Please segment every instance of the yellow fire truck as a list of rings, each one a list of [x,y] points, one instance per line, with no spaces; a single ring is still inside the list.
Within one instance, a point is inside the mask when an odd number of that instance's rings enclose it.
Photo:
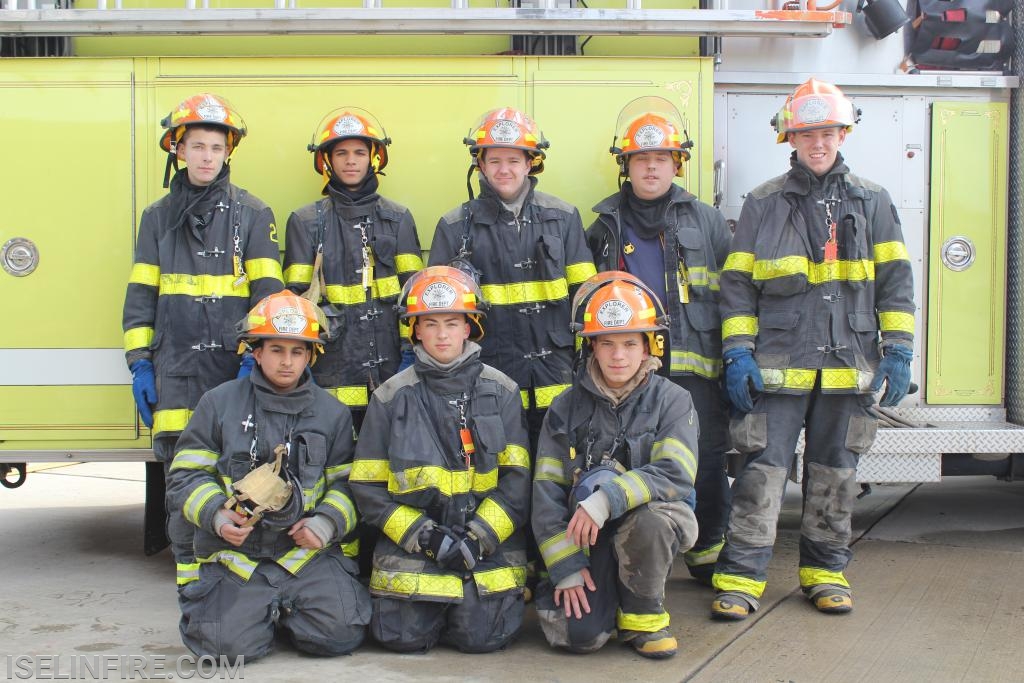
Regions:
[[[0,266],[0,296],[5,314],[0,343],[0,481],[10,489],[20,484],[31,461],[151,461],[149,431],[138,421],[122,351],[120,316],[141,209],[161,196],[165,156],[157,145],[160,119],[185,96],[208,90],[228,98],[245,117],[250,134],[234,156],[232,179],[272,205],[280,227],[291,210],[318,197],[320,179],[312,171],[306,146],[322,113],[343,105],[365,106],[380,118],[393,142],[383,192],[413,209],[425,246],[440,214],[464,199],[468,155],[461,141],[480,111],[514,105],[535,117],[552,143],[541,187],[577,205],[589,223],[591,206],[616,188],[616,169],[608,150],[618,109],[637,96],[658,95],[671,100],[684,115],[695,147],[681,183],[735,220],[747,190],[785,169],[788,150],[776,145],[768,122],[793,85],[813,76],[837,83],[864,114],[842,150],[854,171],[890,189],[914,263],[919,316],[913,370],[921,390],[883,416],[887,424],[859,469],[862,482],[925,481],[965,472],[1024,478],[1024,339],[1024,226],[1021,222],[1019,77],[1014,71],[901,70],[912,28],[898,0],[847,1],[826,11],[801,0],[619,0],[394,0],[200,0],[56,0],[0,0]]]

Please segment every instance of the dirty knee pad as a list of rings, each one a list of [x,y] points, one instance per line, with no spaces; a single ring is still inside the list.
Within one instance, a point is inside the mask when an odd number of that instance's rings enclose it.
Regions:
[[[372,616],[370,624],[370,635],[381,645],[393,651],[406,653],[415,652],[426,652],[436,645],[445,626],[447,603],[405,600],[373,597],[372,602]]]
[[[518,633],[521,627],[525,610],[525,605],[522,593],[517,591],[509,591],[483,598],[477,597],[475,587],[468,581],[464,588],[464,599],[461,604],[449,606],[447,614],[447,626],[442,640],[465,653],[482,653],[491,652],[505,647]]]
[[[199,579],[183,586],[178,593],[182,612],[179,628],[183,642],[190,651],[199,656],[244,656],[246,660],[255,660],[268,654],[273,650],[274,628],[269,606],[274,592],[257,573],[248,582],[244,582],[219,565],[207,564],[200,568]]]
[[[365,638],[366,625],[370,622],[372,610],[369,594],[353,575],[357,570],[356,563],[334,552],[317,556],[293,578],[281,587],[281,593],[290,602],[290,608],[281,615],[279,625],[287,631],[297,649],[311,654],[329,656],[347,654],[359,646]]]

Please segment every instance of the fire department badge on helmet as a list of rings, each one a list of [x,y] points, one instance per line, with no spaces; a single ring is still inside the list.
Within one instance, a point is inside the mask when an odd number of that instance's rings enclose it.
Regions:
[[[271,320],[271,324],[278,333],[285,334],[301,334],[307,326],[307,318],[294,308],[282,308]]]
[[[429,309],[449,309],[453,307],[457,298],[456,290],[449,284],[442,282],[436,282],[427,286],[424,290],[421,298],[424,306]]]
[[[831,108],[827,101],[818,97],[810,97],[800,104],[797,113],[797,121],[807,124],[813,124],[820,123],[828,119],[831,113]]]
[[[225,109],[222,105],[212,98],[207,98],[197,107],[196,111],[200,118],[207,121],[224,122],[227,117],[227,113]]]
[[[605,328],[611,328],[624,327],[629,323],[633,315],[632,309],[622,300],[614,299],[605,302],[599,308],[596,314],[597,321]]]
[[[635,138],[635,142],[638,147],[657,147],[662,146],[665,138],[664,132],[658,127],[652,124],[648,124],[641,127],[636,133]]]
[[[491,128],[490,132],[490,136],[496,143],[503,144],[515,144],[520,138],[520,128],[515,122],[503,119],[495,122]]]
[[[339,136],[348,136],[366,134],[362,122],[356,116],[350,115],[345,115],[338,118],[333,127],[333,132]]]

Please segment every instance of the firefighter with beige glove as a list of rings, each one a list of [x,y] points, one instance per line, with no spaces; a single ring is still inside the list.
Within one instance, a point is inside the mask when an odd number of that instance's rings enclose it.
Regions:
[[[282,291],[261,301],[243,321],[241,337],[252,350],[256,367],[249,376],[223,384],[204,395],[179,440],[169,474],[168,498],[195,529],[195,551],[199,568],[180,585],[181,633],[185,645],[196,655],[262,657],[272,650],[276,628],[286,632],[299,651],[322,656],[349,653],[362,642],[371,613],[368,591],[356,580],[355,550],[348,542],[358,519],[347,481],[354,447],[350,411],[312,381],[309,367],[322,347],[322,314],[307,299]]]
[[[868,410],[884,385],[880,406],[895,406],[909,389],[915,314],[911,264],[894,204],[885,188],[853,174],[838,151],[860,115],[851,102],[835,85],[811,79],[796,88],[773,121],[780,142],[793,146],[790,171],[757,187],[746,198],[721,278],[723,343],[727,391],[737,412],[730,425],[734,448],[747,455],[746,465],[732,486],[733,504],[725,544],[712,581],[718,593],[710,608],[713,618],[739,621],[758,608],[765,587],[779,512],[801,429],[805,430],[802,519],[799,552],[799,584],[817,610],[837,615],[853,610],[852,591],[844,572],[851,558],[850,541],[858,459],[873,443],[878,423]]]

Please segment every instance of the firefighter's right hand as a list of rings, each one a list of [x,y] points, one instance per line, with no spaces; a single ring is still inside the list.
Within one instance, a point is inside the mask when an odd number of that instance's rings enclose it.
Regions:
[[[130,369],[133,377],[132,390],[139,414],[146,426],[152,428],[153,424],[152,408],[157,404],[157,395],[153,363],[147,359],[140,359],[131,364]]]
[[[592,592],[596,591],[596,586],[591,576],[588,568],[582,568],[580,572],[584,584],[561,589],[556,588],[554,592],[554,601],[556,606],[563,606],[566,618],[572,618],[581,619],[584,613],[590,614],[591,610],[586,594],[587,589]]]
[[[731,403],[736,410],[742,413],[753,412],[753,401],[750,390],[751,384],[756,391],[761,392],[765,389],[760,371],[750,349],[739,347],[734,347],[724,352],[723,357],[725,364],[725,377],[726,389]]]
[[[435,561],[440,567],[445,567],[452,556],[461,540],[450,528],[440,525],[436,525],[420,532],[419,543],[423,553],[429,558]]]
[[[218,510],[215,522],[218,535],[233,546],[238,547],[242,545],[247,538],[252,532],[255,527],[251,526],[243,527],[242,525],[246,523],[247,518],[233,510],[227,508]]]

